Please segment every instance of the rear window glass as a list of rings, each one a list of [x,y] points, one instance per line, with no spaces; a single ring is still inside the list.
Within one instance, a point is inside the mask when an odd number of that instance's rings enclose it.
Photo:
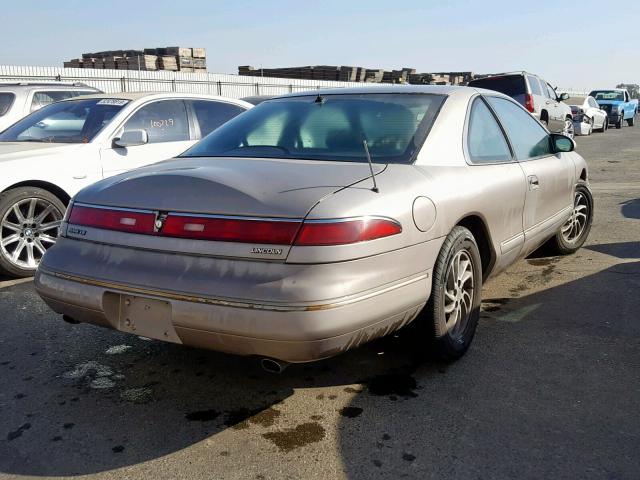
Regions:
[[[483,79],[479,79],[469,82],[468,86],[487,89],[497,91],[509,96],[513,97],[517,95],[521,95],[527,93],[523,75],[512,75],[511,76],[489,77]]]
[[[624,93],[615,91],[593,91],[588,95],[593,97],[597,100],[601,100],[608,101],[606,100],[615,101],[624,101]]]
[[[8,112],[12,105],[15,98],[15,94],[7,92],[0,92],[0,116],[4,115]]]
[[[280,98],[265,102],[226,123],[186,152],[183,156],[199,156],[254,157],[355,162],[367,162],[367,157],[363,143],[365,139],[373,162],[385,163],[410,163],[425,139],[446,96],[431,94],[330,94]]]

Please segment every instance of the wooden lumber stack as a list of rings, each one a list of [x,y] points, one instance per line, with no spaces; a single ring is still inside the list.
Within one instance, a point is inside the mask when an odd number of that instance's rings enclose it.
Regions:
[[[114,50],[91,53],[84,53],[80,59],[73,59],[63,63],[65,68],[88,68],[134,70],[148,71],[157,70],[192,72],[206,72],[206,49],[198,47],[162,47],[158,48],[146,48],[142,50],[131,49],[127,50]]]

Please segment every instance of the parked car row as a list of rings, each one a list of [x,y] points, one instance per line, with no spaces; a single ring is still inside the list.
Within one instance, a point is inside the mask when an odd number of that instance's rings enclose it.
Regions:
[[[178,155],[225,122],[253,106],[249,102],[207,95],[168,93],[121,93],[117,94],[95,94],[72,98],[45,106],[25,117],[0,133],[0,273],[21,276],[32,276],[42,257],[57,239],[61,221],[71,198],[81,189],[101,179]]]
[[[638,100],[630,99],[629,93],[624,89],[594,90],[586,96],[570,96],[566,93],[558,94],[551,84],[536,75],[524,71],[493,75],[469,82],[469,87],[484,88],[501,92],[515,99],[552,132],[561,133],[570,137],[576,135],[590,135],[594,130],[605,132],[610,124],[620,129],[626,121],[629,126],[633,126],[638,112]]]
[[[35,288],[47,304],[69,322],[87,322],[156,339],[263,358],[264,368],[279,371],[289,362],[304,362],[329,357],[410,324],[419,349],[431,348],[446,360],[458,358],[468,349],[477,326],[483,281],[544,244],[561,254],[576,252],[588,237],[593,211],[587,168],[572,139],[549,131],[527,111],[533,109],[549,127],[570,134],[564,104],[548,90],[522,105],[505,94],[477,88],[425,86],[378,86],[305,92],[245,102],[202,95],[166,94],[100,94],[56,102],[31,114],[0,133],[0,268],[15,275],[31,275],[37,266]]]

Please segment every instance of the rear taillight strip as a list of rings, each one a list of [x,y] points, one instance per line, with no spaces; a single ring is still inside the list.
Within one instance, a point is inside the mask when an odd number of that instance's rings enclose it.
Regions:
[[[68,223],[81,226],[92,227],[123,232],[143,234],[153,234],[156,217],[155,213],[147,211],[142,211],[130,209],[120,209],[97,207],[75,203],[69,216]]]
[[[305,220],[297,218],[273,218],[232,216],[171,212],[161,215],[155,211],[125,208],[97,206],[86,204],[76,203],[72,205],[68,220],[69,224],[140,234],[199,240],[279,245],[318,246],[346,245],[383,238],[401,233],[403,229],[398,221],[386,217],[369,216],[346,218],[311,220]]]

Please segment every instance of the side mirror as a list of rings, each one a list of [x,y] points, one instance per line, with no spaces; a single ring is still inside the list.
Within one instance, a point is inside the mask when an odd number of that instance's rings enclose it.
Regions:
[[[574,140],[562,134],[551,134],[551,140],[553,147],[555,153],[571,152],[571,151],[575,150],[576,145]]]
[[[120,138],[115,138],[113,141],[113,145],[116,147],[126,148],[127,147],[143,145],[148,143],[148,135],[146,130],[138,129],[124,131]]]
[[[567,100],[569,98],[569,94],[567,93],[561,93],[558,98],[559,98],[560,102],[561,101]]]

